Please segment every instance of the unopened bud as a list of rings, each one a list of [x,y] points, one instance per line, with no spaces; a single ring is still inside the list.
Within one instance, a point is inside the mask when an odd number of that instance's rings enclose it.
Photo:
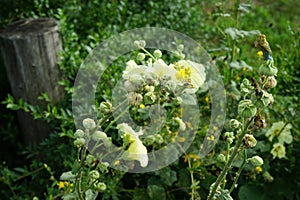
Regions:
[[[254,166],[259,166],[263,165],[263,159],[259,156],[253,156],[250,160],[251,164]]]
[[[246,118],[250,118],[256,115],[257,109],[254,104],[253,104],[251,100],[247,99],[243,100],[242,99],[239,103],[238,108],[238,112],[242,117]]]
[[[243,139],[244,144],[246,148],[251,148],[256,146],[257,142],[257,141],[253,135],[249,134],[245,134],[244,138]]]

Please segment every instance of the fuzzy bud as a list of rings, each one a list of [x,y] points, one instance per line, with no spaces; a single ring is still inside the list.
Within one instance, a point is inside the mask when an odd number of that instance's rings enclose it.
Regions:
[[[247,99],[243,100],[242,99],[239,103],[238,107],[238,111],[239,115],[240,115],[245,118],[250,118],[256,115],[257,109],[254,104],[253,104],[251,100]]]
[[[82,147],[85,143],[85,139],[83,138],[78,138],[74,141],[74,145],[78,148]]]
[[[154,56],[157,58],[161,58],[162,56],[162,52],[159,50],[155,50],[154,52]]]
[[[273,60],[268,60],[262,64],[259,68],[258,71],[260,75],[272,76],[276,76],[278,71],[278,70],[274,65]]]
[[[243,137],[244,146],[247,148],[251,148],[256,146],[257,142],[257,141],[253,135],[249,134],[245,134],[244,139]]]
[[[273,76],[268,76],[267,79],[266,78],[264,85],[263,83],[263,88],[266,89],[270,89],[276,87],[277,83],[277,81],[275,77]]]
[[[95,121],[94,120],[90,118],[87,118],[83,120],[83,126],[87,129],[91,130],[95,128],[96,126]]]
[[[96,184],[96,187],[97,191],[102,192],[106,190],[106,184],[102,182],[100,182]]]
[[[135,42],[134,40],[134,45],[138,48],[144,48],[146,46],[146,42],[143,40],[136,40]]]
[[[109,102],[101,102],[99,107],[99,111],[104,114],[106,114],[111,113],[112,109],[112,104]]]
[[[146,55],[143,53],[138,53],[137,58],[137,60],[142,61],[145,59]]]
[[[77,130],[76,131],[74,134],[75,137],[78,138],[83,138],[85,134],[85,132],[83,130],[79,129]]]
[[[231,119],[229,123],[230,128],[233,130],[235,130],[239,128],[241,124],[238,120],[234,119]]]
[[[92,138],[95,142],[96,141],[102,140],[107,138],[107,137],[106,133],[105,133],[101,131],[95,131],[92,136]]]
[[[217,157],[217,161],[223,163],[226,161],[225,156],[223,154],[219,154]]]
[[[253,166],[259,166],[263,165],[263,159],[259,156],[252,156],[254,157],[250,158],[250,161]]]
[[[97,170],[93,170],[89,172],[89,176],[93,179],[98,179],[100,176],[99,172]]]

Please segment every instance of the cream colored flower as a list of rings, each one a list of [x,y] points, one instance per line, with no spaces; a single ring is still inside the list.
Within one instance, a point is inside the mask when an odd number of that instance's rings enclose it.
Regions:
[[[185,124],[182,120],[181,118],[177,117],[176,116],[175,120],[179,125],[179,129],[184,131],[186,129],[186,125]]]
[[[162,78],[164,76],[168,76],[172,79],[174,80],[175,78],[176,70],[172,67],[167,65],[162,59],[159,59],[153,63],[153,67],[150,69],[157,77]]]
[[[127,151],[124,152],[122,156],[124,160],[136,160],[140,162],[141,167],[146,167],[148,164],[148,160],[147,149],[139,138],[140,135],[143,135],[142,129],[137,132],[132,129],[128,124],[124,123],[117,125],[117,127],[118,129],[124,132],[125,135],[130,135],[130,142],[131,142]]]
[[[286,154],[286,150],[283,144],[279,143],[275,143],[273,146],[273,147],[271,151],[272,156],[273,154],[273,158],[274,160],[277,156],[280,159],[285,157]]]
[[[184,67],[184,69],[189,69],[190,73],[190,76],[191,82],[196,89],[197,89],[202,86],[204,82],[206,77],[205,73],[205,69],[203,65],[201,64],[196,63],[189,60],[181,60],[177,62],[180,65]]]

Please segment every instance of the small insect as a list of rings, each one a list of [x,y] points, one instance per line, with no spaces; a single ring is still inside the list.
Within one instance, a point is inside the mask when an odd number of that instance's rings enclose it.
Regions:
[[[263,54],[265,57],[272,54],[272,52],[268,42],[267,43],[266,36],[264,34],[260,34],[256,40],[255,43],[255,47],[256,47],[263,52]]]

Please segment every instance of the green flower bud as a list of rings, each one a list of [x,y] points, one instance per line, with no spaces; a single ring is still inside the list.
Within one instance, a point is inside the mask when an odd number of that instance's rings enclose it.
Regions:
[[[278,70],[274,65],[273,60],[268,60],[260,66],[258,70],[259,74],[261,75],[272,76],[276,76],[278,71]]]
[[[143,61],[145,59],[146,55],[143,53],[138,53],[137,58],[137,60]]]
[[[234,133],[232,132],[225,132],[224,135],[226,141],[230,144],[233,142],[234,138]]]
[[[257,141],[254,137],[253,135],[249,134],[245,134],[244,138],[243,139],[244,144],[246,148],[251,148],[256,146],[257,142]]]
[[[95,128],[96,126],[95,121],[94,120],[90,118],[87,118],[83,120],[83,126],[87,129],[91,130]]]
[[[89,172],[89,176],[93,179],[98,179],[100,176],[99,172],[97,170],[93,170]]]
[[[261,98],[261,100],[264,105],[265,106],[266,106],[270,105],[274,103],[274,99],[273,95],[263,90],[262,89],[263,94]]]
[[[99,166],[99,170],[102,172],[106,171],[109,165],[109,163],[107,162],[102,162]]]
[[[155,141],[155,136],[154,135],[150,135],[146,137],[144,142],[145,142],[146,145],[152,145]]]
[[[217,161],[222,163],[226,161],[226,159],[224,155],[223,154],[219,154],[217,157]]]
[[[89,154],[88,153],[86,160],[86,164],[90,166],[91,165],[96,161],[96,159],[93,155]]]
[[[95,131],[92,136],[92,138],[95,142],[96,141],[102,140],[107,138],[107,137],[106,133],[105,133],[101,131]]]
[[[241,91],[242,94],[245,95],[249,94],[250,93],[254,90],[254,87],[253,87],[251,82],[247,79],[246,78],[244,79],[243,80],[240,87]]]
[[[184,50],[184,46],[185,45],[182,44],[178,45],[177,49],[180,53],[181,52]]]
[[[134,41],[134,43],[137,48],[144,48],[146,46],[146,42],[143,40],[138,40]]]
[[[240,115],[245,118],[250,118],[256,115],[257,109],[254,104],[253,104],[251,100],[247,99],[243,100],[242,99],[239,103],[238,107],[238,111],[239,115]]]
[[[111,113],[112,109],[112,104],[109,102],[101,102],[99,107],[99,111],[104,114],[106,114]]]
[[[154,56],[157,58],[161,58],[162,56],[162,52],[159,50],[155,50],[154,52]]]
[[[75,131],[77,132],[73,133],[75,134],[73,135],[77,138],[83,138],[85,134],[83,130],[79,129]]]
[[[102,192],[106,190],[106,184],[102,182],[100,182],[96,184],[96,187],[97,191]]]
[[[82,147],[82,145],[83,147],[85,143],[85,139],[83,138],[78,138],[74,141],[74,145],[78,148]]]
[[[164,142],[163,137],[159,134],[155,134],[155,140],[158,144],[162,144]]]
[[[259,156],[252,156],[254,157],[250,158],[250,161],[253,166],[259,166],[263,165],[263,159]]]
[[[32,200],[39,200],[39,198],[35,196],[35,198],[34,196]]]
[[[230,128],[233,130],[235,130],[239,128],[241,124],[238,120],[234,119],[231,119],[229,123]]]

